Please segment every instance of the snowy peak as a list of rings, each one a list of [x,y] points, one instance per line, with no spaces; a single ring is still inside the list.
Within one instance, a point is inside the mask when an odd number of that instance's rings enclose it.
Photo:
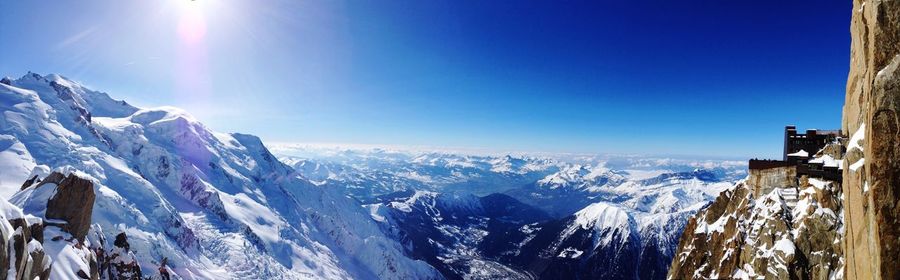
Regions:
[[[598,191],[599,187],[617,185],[626,180],[626,178],[621,172],[617,172],[601,166],[594,167],[581,165],[571,165],[538,181],[537,184],[541,187],[552,189],[564,188],[581,189],[585,189],[591,191]]]
[[[592,228],[596,230],[615,229],[630,230],[634,228],[636,224],[633,218],[624,210],[618,207],[602,202],[597,202],[575,213],[575,218],[574,222],[583,229],[590,229]]]
[[[520,158],[516,158],[508,155],[495,159],[491,161],[492,166],[491,170],[495,172],[522,172],[527,163],[525,159]]]
[[[44,76],[30,72],[19,79],[11,82],[11,85],[22,88],[31,88],[42,94],[42,100],[51,104],[56,103],[52,95],[61,102],[66,103],[72,110],[83,110],[92,116],[109,117],[124,117],[130,115],[138,109],[123,101],[111,99],[106,93],[91,90],[76,82],[57,74],[51,74]]]

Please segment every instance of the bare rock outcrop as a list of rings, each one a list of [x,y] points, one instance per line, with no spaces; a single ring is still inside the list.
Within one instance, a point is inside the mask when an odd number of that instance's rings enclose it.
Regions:
[[[850,69],[847,84],[847,91],[843,114],[842,129],[852,135],[844,162],[843,191],[846,196],[845,211],[846,236],[843,246],[846,257],[846,279],[900,279],[900,122],[898,115],[900,108],[900,57],[900,0],[854,0],[851,28],[852,39]]]
[[[91,215],[95,196],[93,182],[73,174],[65,175],[59,172],[53,172],[43,178],[34,176],[25,182],[21,190],[9,200],[15,204],[9,206],[22,213],[20,217],[11,218],[7,220],[16,229],[12,237],[12,259],[20,263],[13,263],[14,268],[9,271],[15,271],[18,279],[39,279],[57,278],[69,275],[83,276],[87,279],[98,279],[96,256],[87,247],[85,236],[91,225]],[[60,262],[85,264],[83,268],[76,266],[71,268],[75,270],[70,272],[52,271],[53,262]],[[77,253],[66,253],[73,251]]]
[[[55,172],[47,176],[40,184],[53,183],[57,185],[56,193],[48,200],[45,216],[47,219],[64,220],[63,229],[75,236],[78,240],[83,242],[91,225],[91,220],[95,195],[93,188],[93,184],[88,180],[80,178],[72,174],[64,177],[61,173]]]
[[[5,267],[13,267],[14,270],[5,270],[0,272],[0,276],[4,277],[8,277],[10,272],[14,272],[15,279],[48,279],[51,267],[51,262],[50,257],[46,255],[42,246],[43,240],[43,226],[41,222],[35,219],[29,219],[22,216],[17,216],[7,220],[14,230],[10,236],[2,236],[3,239],[9,241],[3,247],[10,246],[11,250],[6,251],[0,262]]]

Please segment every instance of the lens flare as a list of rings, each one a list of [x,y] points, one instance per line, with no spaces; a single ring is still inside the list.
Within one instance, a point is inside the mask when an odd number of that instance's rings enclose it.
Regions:
[[[196,44],[201,43],[206,34],[206,20],[203,7],[197,1],[181,1],[185,3],[180,5],[180,17],[177,29],[179,37],[185,42],[191,44]]]
[[[176,30],[178,40],[177,45],[178,64],[176,69],[178,91],[182,93],[184,101],[195,104],[209,104],[211,79],[209,70],[207,32],[209,18],[206,13],[209,8],[205,6],[206,1],[199,1],[179,0],[178,5],[178,18]]]

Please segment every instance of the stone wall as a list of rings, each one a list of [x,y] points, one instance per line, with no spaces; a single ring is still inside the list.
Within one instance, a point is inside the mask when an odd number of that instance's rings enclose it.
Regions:
[[[780,187],[797,186],[797,172],[796,166],[786,166],[788,167],[783,167],[755,170],[750,168],[746,184],[750,187],[754,197],[759,197],[770,192],[773,188]]]

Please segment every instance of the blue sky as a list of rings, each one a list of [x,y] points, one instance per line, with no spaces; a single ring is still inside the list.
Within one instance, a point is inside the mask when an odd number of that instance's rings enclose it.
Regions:
[[[668,154],[730,156],[778,156],[784,124],[795,124],[802,128],[839,128],[849,60],[850,1],[405,1],[319,1],[181,0],[129,1],[2,1],[0,23],[0,75],[21,76],[27,71],[58,73],[143,107],[170,105],[184,108],[216,131],[255,133],[267,141],[378,144],[481,148],[516,151]]]

